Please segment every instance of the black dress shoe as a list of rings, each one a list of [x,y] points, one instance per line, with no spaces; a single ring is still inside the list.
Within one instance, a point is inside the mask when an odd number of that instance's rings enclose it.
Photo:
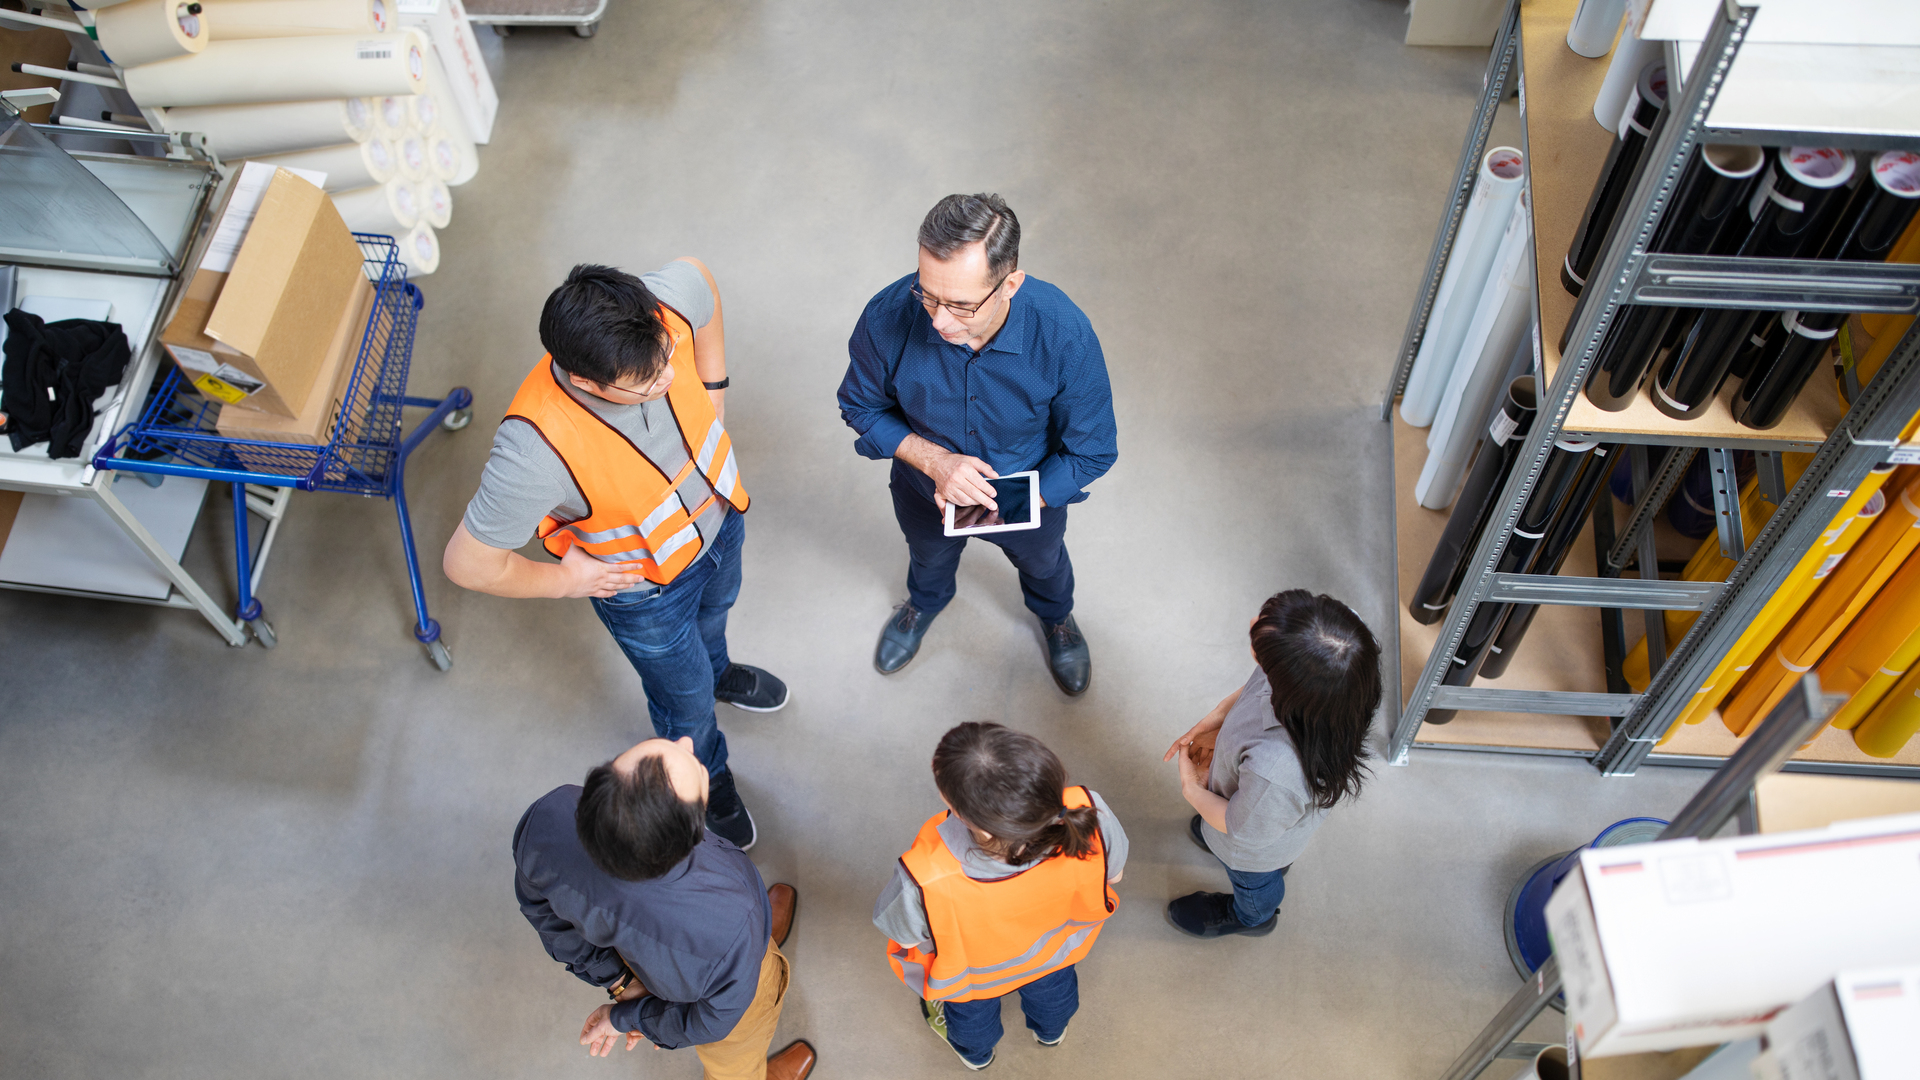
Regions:
[[[1168,919],[1178,929],[1195,937],[1210,938],[1236,934],[1252,936],[1263,936],[1272,932],[1277,924],[1277,911],[1264,922],[1253,926],[1244,925],[1234,913],[1234,894],[1202,891],[1190,894],[1171,901],[1166,910]]]
[[[715,698],[745,711],[765,713],[779,710],[788,703],[789,691],[785,683],[764,670],[752,666],[735,663],[730,665],[724,676],[716,683]]]
[[[874,658],[874,666],[882,674],[892,674],[907,665],[916,655],[927,629],[938,614],[921,612],[908,602],[898,606],[885,625],[878,641]]]
[[[1070,696],[1077,696],[1085,692],[1090,682],[1091,664],[1089,649],[1073,618],[1070,614],[1064,622],[1052,625],[1042,624],[1045,634],[1049,670],[1058,686]]]
[[[708,803],[705,821],[706,828],[743,851],[749,850],[757,840],[757,828],[739,796],[730,770],[710,778]]]

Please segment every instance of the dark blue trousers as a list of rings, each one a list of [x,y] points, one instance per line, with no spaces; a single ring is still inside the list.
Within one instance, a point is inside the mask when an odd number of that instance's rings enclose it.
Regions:
[[[1027,1027],[1039,1038],[1050,1042],[1059,1041],[1079,1004],[1076,966],[1070,965],[1017,989]],[[948,1002],[945,1006],[949,1043],[966,1060],[977,1065],[989,1061],[1003,1033],[1000,997],[964,1002]]]
[[[931,478],[899,460],[894,461],[890,484],[897,518],[910,550],[908,589],[910,602],[917,610],[931,615],[943,610],[956,593],[956,571],[969,537],[944,536],[944,516],[935,505]],[[1063,538],[1069,512],[1063,507],[1043,506],[1040,528],[978,537],[1001,548],[1018,572],[1026,607],[1048,626],[1063,622],[1073,611],[1074,576]]]

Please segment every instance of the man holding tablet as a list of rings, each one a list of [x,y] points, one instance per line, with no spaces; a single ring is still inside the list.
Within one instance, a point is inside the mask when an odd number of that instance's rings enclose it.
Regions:
[[[854,447],[863,457],[894,460],[891,481],[896,516],[910,548],[908,599],[889,616],[876,649],[875,666],[885,675],[901,669],[916,655],[928,626],[954,595],[956,566],[970,534],[1000,546],[1018,571],[1025,603],[1042,624],[1050,673],[1064,692],[1077,696],[1089,686],[1090,653],[1073,617],[1073,572],[1064,541],[1068,505],[1086,499],[1085,487],[1109,469],[1117,458],[1116,428],[1102,348],[1085,315],[1060,289],[1018,270],[1019,223],[999,195],[952,195],[941,199],[919,227],[919,271],[894,282],[870,300],[849,341],[850,364],[838,394],[843,420],[859,434]]]

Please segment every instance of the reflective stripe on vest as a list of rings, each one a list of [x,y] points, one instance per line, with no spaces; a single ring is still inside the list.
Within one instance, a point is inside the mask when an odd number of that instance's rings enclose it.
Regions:
[[[711,505],[711,498],[690,509],[680,493],[697,471],[730,506],[744,513],[750,502],[739,481],[731,442],[697,373],[694,336],[688,322],[663,304],[657,311],[673,340],[673,381],[664,399],[675,420],[689,459],[672,479],[616,428],[576,401],[553,370],[550,357],[544,357],[523,382],[508,411],[507,419],[529,423],[560,459],[587,503],[587,516],[570,521],[548,515],[536,531],[549,553],[561,557],[576,547],[598,560],[637,572],[656,584],[668,584],[697,557],[703,545],[694,520]]]
[[[901,863],[919,890],[933,940],[908,949],[890,943],[889,960],[898,978],[928,1001],[967,1001],[1001,996],[1084,958],[1117,903],[1107,883],[1104,838],[1095,833],[1093,853],[1083,860],[1054,855],[1008,878],[981,882],[968,877],[938,830],[949,815],[941,813],[926,821]],[[1085,788],[1063,791],[1063,802],[1068,808],[1093,805]]]

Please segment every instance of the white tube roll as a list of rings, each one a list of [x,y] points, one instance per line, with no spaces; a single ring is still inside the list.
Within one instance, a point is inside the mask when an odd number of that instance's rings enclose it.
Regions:
[[[449,149],[457,152],[461,164],[455,167],[440,166],[435,172],[450,185],[457,186],[468,181],[478,172],[478,158],[477,149],[469,126],[459,110],[456,97],[444,66],[437,54],[428,57],[427,72],[428,93],[413,98],[415,115],[421,126],[444,134],[447,146],[433,147],[437,159],[450,157],[443,152]],[[430,143],[437,143],[442,140],[437,136],[430,136]]]
[[[436,58],[430,59],[428,67],[428,91],[422,94],[409,96],[404,99],[409,108],[413,125],[425,130],[431,130],[438,122],[442,111],[440,83],[436,79],[436,74],[442,71]],[[457,110],[449,108],[448,112],[457,114]]]
[[[423,219],[419,211],[417,188],[403,179],[396,178],[382,185],[334,193],[331,198],[342,219],[352,231],[389,235],[396,238],[404,237]]]
[[[1626,0],[1581,0],[1569,26],[1566,40],[1570,49],[1581,56],[1596,58],[1605,55],[1613,46],[1616,34],[1620,32],[1626,8]]]
[[[220,41],[247,39],[380,33],[390,30],[388,0],[206,0],[219,26],[215,39]]]
[[[422,92],[429,45],[421,31],[410,29],[391,33],[215,41],[198,54],[125,69],[122,74],[128,92],[141,107],[200,106],[312,100]]]
[[[210,20],[200,3],[189,0],[133,0],[102,12],[95,18],[95,31],[101,50],[111,62],[125,68],[199,54],[208,46]]]
[[[412,111],[408,103],[410,99],[422,95],[389,95],[372,99],[375,128],[378,133],[392,140],[399,140],[412,126]]]
[[[1484,156],[1474,189],[1464,211],[1402,399],[1401,417],[1412,426],[1425,427],[1433,422],[1463,341],[1503,237],[1510,214],[1524,184],[1525,164],[1521,151],[1505,146],[1490,149]]]
[[[1640,72],[1648,65],[1659,62],[1664,58],[1664,42],[1657,40],[1643,40],[1634,35],[1630,25],[1623,32],[1595,100],[1593,112],[1596,122],[1609,131],[1617,131],[1628,101],[1635,90]]]
[[[412,182],[425,181],[433,176],[427,138],[423,132],[409,131],[395,143],[399,175]]]
[[[205,134],[209,150],[222,159],[230,160],[340,144],[347,141],[363,141],[370,136],[371,114],[363,98],[251,105],[195,107],[153,110],[166,132],[199,132]]]
[[[293,167],[323,172],[328,176],[322,189],[331,193],[384,184],[399,175],[397,155],[391,143],[375,136],[364,143],[350,143],[318,149],[260,157],[252,159],[278,167]]]
[[[1453,503],[1475,446],[1501,391],[1509,382],[1507,367],[1533,322],[1534,270],[1527,198],[1523,195],[1514,205],[1496,257],[1493,279],[1482,292],[1428,439],[1429,453],[1416,486],[1416,496],[1421,506],[1441,510]]]
[[[470,180],[477,174],[478,164],[477,148],[470,141],[455,135],[446,125],[435,127],[427,137],[431,171],[433,176],[451,186],[457,186]]]
[[[436,271],[440,260],[440,247],[434,229],[424,222],[417,224],[406,236],[399,238],[399,256],[407,267],[410,277],[426,276]]]
[[[452,200],[450,190],[444,182],[434,179],[415,185],[415,201],[421,219],[437,230],[446,228],[450,224]]]
[[[96,11],[128,2],[130,0],[89,0],[89,2],[79,2],[75,1],[71,6],[78,10]]]

